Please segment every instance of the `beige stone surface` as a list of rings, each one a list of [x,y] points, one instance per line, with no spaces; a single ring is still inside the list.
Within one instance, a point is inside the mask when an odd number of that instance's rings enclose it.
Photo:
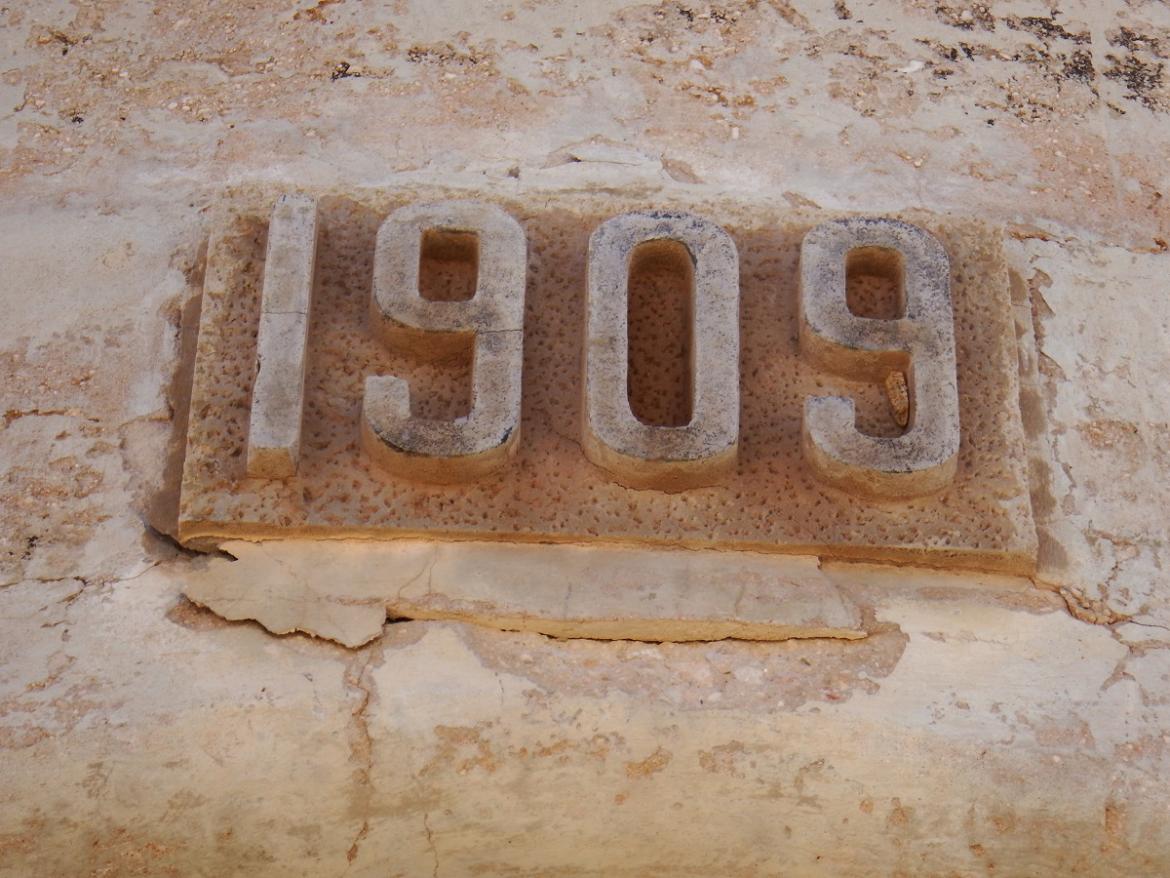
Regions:
[[[565,3],[215,4],[50,1],[0,8],[0,412],[0,875],[25,876],[657,876],[1162,875],[1170,871],[1167,782],[1170,772],[1170,601],[1167,590],[1167,344],[1167,52],[1170,11],[1156,2],[783,2],[700,4]],[[401,621],[361,650],[223,620],[180,597],[207,559],[181,552],[145,525],[174,460],[168,439],[185,406],[170,390],[203,283],[203,252],[225,184],[256,184],[284,192],[432,184],[536,198],[559,194],[698,210],[705,196],[829,210],[959,212],[1008,227],[1030,482],[1041,544],[1035,579],[823,562],[821,572],[863,610],[867,638],[665,644],[560,639],[451,621]]]
[[[1038,237],[1025,237],[1014,244],[1036,344],[1036,384],[1023,407],[1032,425],[1033,492],[1041,547],[1038,576],[1053,587],[1059,587],[1075,612],[1105,624],[1133,621],[1152,626],[1151,634],[1165,637],[1170,618],[1164,575],[1168,529],[1162,491],[1166,481],[1166,434],[1170,413],[1153,387],[1170,366],[1170,348],[1165,343],[1170,311],[1164,294],[1166,256],[1131,251],[1112,243]]]
[[[656,644],[561,640],[450,622],[398,622],[376,643],[355,652],[298,635],[276,638],[253,625],[227,623],[178,599],[186,559],[129,581],[105,586],[27,583],[5,591],[5,616],[27,633],[2,645],[5,785],[0,797],[2,867],[6,875],[211,874],[241,870],[260,875],[432,875],[490,874],[745,875],[820,874],[927,873],[1158,874],[1165,866],[1165,649],[1130,649],[1109,630],[1073,619],[1054,595],[928,572],[899,583],[899,573],[853,572],[855,594],[873,599],[874,633],[862,640]]]

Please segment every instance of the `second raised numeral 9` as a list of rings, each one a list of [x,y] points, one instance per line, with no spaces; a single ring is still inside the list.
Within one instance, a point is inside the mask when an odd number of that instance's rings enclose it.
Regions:
[[[949,260],[941,244],[924,230],[907,223],[889,219],[855,218],[822,223],[807,234],[802,244],[800,271],[800,342],[802,354],[823,370],[851,378],[883,383],[892,371],[905,375],[911,393],[907,431],[896,437],[867,436],[856,429],[854,401],[839,395],[806,399],[802,438],[804,456],[820,479],[853,493],[888,498],[910,497],[937,491],[954,479],[960,438],[959,413]],[[901,317],[889,320],[858,317],[849,310],[846,295],[847,262],[851,259],[890,260],[900,264]]]

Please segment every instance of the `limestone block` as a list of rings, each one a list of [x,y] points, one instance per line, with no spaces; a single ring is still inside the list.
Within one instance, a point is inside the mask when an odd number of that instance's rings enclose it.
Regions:
[[[735,244],[722,227],[689,213],[655,211],[623,214],[602,224],[589,239],[583,390],[583,447],[587,457],[625,486],[675,491],[716,483],[736,465],[739,437],[739,266]],[[666,241],[681,242],[693,262],[691,371],[692,413],[690,423],[679,427],[645,424],[632,413],[628,391],[629,367],[629,270],[635,249]]]
[[[450,421],[412,415],[409,384],[401,378],[387,375],[366,378],[361,426],[362,448],[384,470],[415,480],[450,483],[476,479],[505,465],[516,449],[520,433],[520,418],[526,259],[526,240],[523,229],[499,207],[473,201],[451,201],[414,205],[398,210],[382,224],[377,237],[370,315],[375,334],[389,346],[429,356],[446,352],[454,336],[474,336],[470,414]],[[419,289],[419,269],[423,235],[432,230],[475,234],[478,242],[477,281],[473,297],[466,301],[428,301]]]
[[[949,259],[941,244],[922,229],[900,220],[880,218],[849,218],[824,223],[809,231],[802,242],[800,270],[800,341],[802,354],[825,371],[856,379],[882,382],[901,390],[896,374],[906,376],[911,388],[908,413],[897,421],[907,429],[898,436],[869,436],[857,430],[854,400],[841,396],[817,396],[806,399],[802,436],[804,455],[818,476],[834,486],[865,495],[897,499],[940,491],[954,479],[960,442],[959,406]],[[900,280],[900,315],[893,320],[864,317],[852,313],[847,301],[847,271],[854,266],[875,273],[896,273]],[[900,392],[890,396],[897,412]]]
[[[385,342],[371,331],[370,310],[376,235],[384,218],[405,205],[436,201],[450,190],[366,192],[361,199],[321,199],[322,234],[312,328],[301,466],[287,481],[247,479],[243,468],[252,367],[269,196],[257,192],[254,205],[240,199],[236,221],[218,226],[209,246],[185,454],[179,528],[184,542],[235,539],[456,537],[469,540],[576,543],[597,542],[807,554],[1022,572],[1030,571],[1036,551],[1020,417],[1015,338],[1000,229],[977,221],[919,213],[904,216],[943,241],[951,261],[958,375],[964,429],[955,479],[936,495],[892,503],[837,489],[816,477],[801,451],[801,411],[805,397],[832,394],[854,399],[859,430],[892,437],[902,433],[886,382],[843,379],[810,362],[799,347],[798,264],[801,241],[810,228],[835,217],[824,212],[779,214],[765,206],[662,196],[663,209],[695,211],[728,231],[740,261],[739,462],[715,485],[672,492],[627,488],[582,454],[585,294],[589,237],[609,218],[645,205],[644,197],[570,194],[491,198],[523,222],[529,248],[525,297],[522,432],[512,463],[492,474],[457,484],[436,484],[381,468],[360,445],[361,402],[368,376],[393,375],[409,382],[416,414],[450,421],[467,410],[472,334],[465,334],[461,359],[425,357]],[[894,294],[888,276],[850,272],[846,292],[865,312]],[[634,275],[634,291],[677,287],[677,261],[668,262],[670,285],[650,262]],[[435,282],[443,261],[424,248],[423,285],[432,295],[449,289]],[[652,326],[642,337],[643,351],[664,335]]]
[[[257,371],[253,388],[247,452],[247,474],[259,478],[286,478],[296,473],[300,451],[309,326],[316,259],[318,231],[316,198],[302,195],[284,195],[276,202],[269,225],[256,353]]]

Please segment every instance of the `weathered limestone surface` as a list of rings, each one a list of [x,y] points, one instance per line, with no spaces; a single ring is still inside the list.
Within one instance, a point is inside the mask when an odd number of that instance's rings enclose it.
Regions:
[[[582,3],[219,4],[193,15],[190,3],[44,2],[0,9],[0,297],[0,778],[0,875],[646,876],[1161,875],[1170,871],[1170,628],[1166,374],[1170,373],[1166,182],[1169,10],[1155,2],[825,3],[674,4]],[[397,622],[362,649],[227,621],[180,596],[211,560],[180,552],[144,524],[176,465],[169,442],[184,401],[169,389],[203,283],[203,249],[224,182],[257,180],[307,192],[436,183],[474,196],[625,193],[648,209],[714,192],[834,210],[960,212],[1008,225],[1021,365],[1020,393],[1041,551],[1035,580],[825,562],[819,571],[863,611],[866,638],[663,644],[565,639],[447,620]]]

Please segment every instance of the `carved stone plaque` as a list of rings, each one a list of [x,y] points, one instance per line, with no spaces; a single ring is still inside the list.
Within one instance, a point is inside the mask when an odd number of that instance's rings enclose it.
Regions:
[[[573,193],[512,198],[413,191],[318,199],[311,229],[289,229],[275,193],[236,195],[209,242],[181,498],[180,535],[184,542],[283,537],[440,538],[523,542],[610,543],[809,554],[1027,572],[1036,553],[1019,410],[1014,329],[999,231],[976,222],[924,215],[857,219],[722,202],[653,201]],[[271,236],[314,250],[280,258],[312,272],[299,436],[283,435],[281,447],[299,449],[292,467],[249,470],[249,439],[274,417],[270,376],[261,384],[265,361],[300,363],[294,350],[264,350],[272,280],[265,276]]]

